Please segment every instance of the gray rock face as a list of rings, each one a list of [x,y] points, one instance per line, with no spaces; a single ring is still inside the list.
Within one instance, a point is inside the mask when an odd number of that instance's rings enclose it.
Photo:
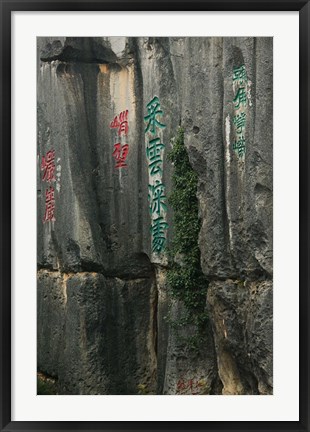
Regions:
[[[128,281],[115,278],[105,278],[102,274],[91,273],[63,274],[43,270],[39,272],[38,283],[38,367],[53,376],[58,376],[61,394],[137,394],[139,384],[145,386],[151,392],[156,392],[156,321],[155,308],[157,295],[153,278]]]
[[[268,281],[259,283],[228,280],[224,282],[212,282],[209,287],[208,296],[208,302],[218,358],[218,365],[219,375],[223,385],[223,394],[272,394],[272,350],[273,342],[272,309],[273,305],[272,284]]]
[[[38,250],[38,370],[58,378],[61,391],[65,394],[169,394],[192,393],[193,381],[201,394],[270,394],[272,390],[272,218],[272,38],[128,38],[122,37],[64,38],[38,38],[38,138]],[[179,125],[183,125],[189,158],[199,177],[197,193],[202,224],[199,239],[202,270],[211,282],[207,302],[210,318],[205,334],[206,344],[196,356],[177,341],[172,327],[166,319],[171,301],[171,313],[176,319],[182,312],[183,305],[171,300],[165,278],[168,263],[165,253],[153,253],[154,241],[150,228],[157,210],[150,211],[150,184],[157,180],[164,185],[166,197],[172,189],[172,167],[166,156]],[[165,126],[157,127],[155,136],[147,129],[147,105],[157,95],[162,113],[157,119]],[[161,173],[151,176],[150,153],[145,149],[155,137],[160,140]],[[166,244],[173,240],[173,214],[167,202],[164,212]],[[126,134],[113,125],[114,119],[129,110]],[[191,336],[192,329],[184,328],[185,335]],[[118,162],[128,166],[119,169]]]

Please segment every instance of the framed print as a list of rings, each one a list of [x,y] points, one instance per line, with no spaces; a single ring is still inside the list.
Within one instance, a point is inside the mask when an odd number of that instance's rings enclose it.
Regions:
[[[131,430],[199,429],[204,430],[309,430],[308,331],[308,125],[309,1],[273,2],[218,2],[177,3],[148,2],[26,2],[1,1],[2,55],[1,236],[1,430]]]

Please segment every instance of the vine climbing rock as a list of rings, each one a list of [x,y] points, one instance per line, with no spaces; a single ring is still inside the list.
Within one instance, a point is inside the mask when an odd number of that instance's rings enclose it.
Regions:
[[[59,394],[272,394],[272,364],[273,198],[272,192],[273,146],[273,51],[272,38],[104,37],[39,37],[37,41],[38,63],[37,90],[37,182],[38,218],[37,267],[38,371],[56,381]],[[201,339],[197,339],[196,326],[184,319],[189,312],[184,298],[175,298],[169,285],[169,272],[177,262],[181,270],[185,265],[184,254],[172,254],[175,240],[180,233],[170,199],[176,187],[173,173],[177,171],[176,163],[168,159],[181,124],[184,134],[184,144],[195,183],[197,204],[195,211],[199,260],[195,265],[205,281],[203,302],[199,305],[201,314],[208,318],[200,323]]]

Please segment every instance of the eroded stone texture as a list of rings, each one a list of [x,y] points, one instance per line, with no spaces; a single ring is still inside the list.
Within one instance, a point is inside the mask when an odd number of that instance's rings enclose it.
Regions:
[[[179,325],[179,321],[186,312],[182,303],[178,301],[173,301],[171,306],[170,317],[171,324],[170,328],[167,355],[164,389],[164,394],[218,394],[221,389],[221,384],[218,378],[218,374],[217,365],[215,361],[216,356],[210,323],[206,324],[204,336],[197,343],[197,328],[193,325]]]
[[[38,287],[38,369],[59,379],[60,394],[137,394],[139,384],[145,385],[149,392],[156,393],[156,304],[157,294],[153,278],[128,281],[115,278],[107,278],[97,273],[62,274],[43,270],[39,272]]]
[[[156,268],[156,277],[158,293],[158,328],[157,377],[158,383],[157,394],[217,394],[221,388],[221,384],[218,378],[217,367],[213,337],[210,324],[206,324],[205,331],[202,337],[197,332],[197,328],[193,325],[185,324],[181,324],[182,318],[186,316],[187,312],[182,302],[171,299],[167,288],[166,275],[166,269],[162,268]]]
[[[37,280],[37,353],[38,369],[43,371],[54,377],[58,376],[60,364],[62,360],[63,342],[65,318],[65,313],[67,298],[66,291],[66,287],[63,276],[57,272],[49,272],[45,270],[38,271]]]
[[[191,163],[199,174],[198,194],[202,221],[202,228],[200,234],[200,247],[202,254],[202,266],[206,275],[211,278],[228,278],[242,275],[249,278],[272,277],[272,80],[272,38],[212,38],[205,40],[201,38],[186,38],[182,49],[173,48],[183,53],[183,57],[172,56],[174,64],[182,62],[182,66],[174,68],[180,73],[182,104],[182,123],[185,127],[185,137]],[[250,99],[246,107],[246,127],[245,131],[246,153],[244,161],[238,157],[232,149],[234,139],[233,128],[234,107],[233,78],[233,68],[245,64],[248,79],[251,83],[248,88]]]
[[[272,393],[272,312],[271,303],[272,257],[272,38],[107,38],[63,38],[38,38],[38,366],[42,371],[58,376],[63,392],[81,394],[110,393],[137,393],[137,386],[150,393],[173,393],[183,373],[185,380],[197,377],[207,381],[205,393],[229,393]],[[159,98],[165,127],[156,134],[164,144],[162,181],[166,188],[166,196],[170,194],[172,167],[166,156],[179,125],[184,126],[186,145],[191,163],[199,177],[197,196],[202,224],[199,239],[202,270],[212,282],[208,297],[211,321],[206,333],[207,344],[196,358],[179,346],[165,318],[170,300],[164,276],[167,265],[166,256],[152,253],[148,196],[150,177],[145,149],[146,105],[155,95]],[[245,159],[239,157],[233,149],[234,135],[233,68],[244,64],[248,76],[245,137],[246,147]],[[41,159],[52,148],[55,152],[55,162],[61,174],[59,184],[55,191],[55,222],[44,222],[47,182],[42,182]],[[118,136],[109,126],[115,116],[127,109],[129,113],[127,169],[117,169],[112,155]],[[228,348],[218,316],[228,319],[223,308],[227,302],[230,320]],[[166,216],[168,244],[173,236],[173,216],[169,205]],[[182,311],[182,304],[174,304],[172,313],[177,318]],[[245,293],[236,280],[246,281]],[[185,327],[184,332],[190,335],[191,329]],[[215,349],[211,329],[215,332]]]
[[[217,354],[219,375],[223,385],[223,394],[272,394],[272,355],[273,339],[272,310],[273,306],[272,285],[271,281],[259,282],[248,282],[228,280],[224,282],[212,282],[209,287],[208,296],[208,304],[212,322]]]

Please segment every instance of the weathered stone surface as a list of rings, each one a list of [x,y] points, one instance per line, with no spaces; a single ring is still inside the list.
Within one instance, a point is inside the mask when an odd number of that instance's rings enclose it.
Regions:
[[[62,274],[45,270],[39,272],[38,285],[38,369],[59,379],[60,394],[137,394],[139,384],[145,385],[149,392],[156,393],[156,292],[153,278],[128,281],[115,278],[107,278],[97,273]]]
[[[127,262],[128,240],[136,253],[149,252],[149,235],[141,222],[147,220],[147,163],[144,150],[143,118],[146,103],[156,94],[160,97],[166,124],[162,138],[167,147],[180,121],[185,127],[189,154],[194,167],[199,173],[199,198],[203,224],[200,239],[204,272],[211,277],[234,277],[241,274],[254,278],[272,274],[272,38],[149,38],[129,39],[119,57],[114,53],[113,62],[108,54],[96,55],[96,47],[104,53],[114,45],[101,38],[68,38],[64,41],[46,41],[46,47],[57,45],[53,62],[41,62],[38,95],[40,154],[50,147],[54,148],[62,164],[62,191],[57,211],[69,239],[68,254],[62,248],[61,253],[64,268],[81,267],[83,261],[110,271],[119,265],[116,261]],[[232,149],[233,88],[232,68],[244,63],[251,83],[250,89],[252,107],[247,105],[246,152],[245,162],[240,161]],[[130,127],[128,140],[130,144],[129,162],[131,169],[126,172],[115,170],[111,155],[113,148],[113,135],[109,127],[110,119],[125,107],[130,107]],[[80,52],[83,59],[68,56],[66,61],[58,60],[66,57],[66,47]],[[170,168],[167,163],[164,168],[166,188],[170,188]],[[130,54],[126,66],[121,65],[127,50]],[[78,232],[71,232],[76,225],[80,227]],[[92,62],[85,60],[93,52]],[[118,69],[113,65],[119,60]],[[74,224],[72,217],[78,218]]]
[[[38,271],[37,282],[37,347],[38,345],[37,355],[38,369],[43,371],[54,377],[58,376],[59,366],[62,360],[64,327],[65,322],[66,294],[66,285],[61,274],[57,272],[49,272],[45,270]]]
[[[208,294],[208,302],[213,329],[217,354],[219,375],[223,385],[223,394],[272,394],[272,379],[273,326],[272,325],[273,309],[272,282],[268,281],[262,282],[248,282],[227,280],[223,282],[218,281],[210,283]]]
[[[172,323],[170,327],[168,344],[164,388],[163,394],[217,394],[221,388],[221,384],[218,378],[218,374],[217,365],[215,361],[216,356],[214,346],[213,337],[210,324],[206,325],[204,336],[196,348],[197,341],[193,347],[192,345],[197,337],[197,330],[194,325],[178,326],[179,321],[185,313],[184,307],[181,302],[174,301],[171,306],[170,319]]]
[[[182,122],[185,126],[188,151],[193,167],[199,172],[199,183],[198,194],[200,205],[202,224],[200,236],[200,247],[202,254],[202,264],[205,274],[211,278],[228,278],[243,275],[249,278],[258,278],[272,275],[272,82],[272,38],[211,38],[206,40],[202,38],[187,38],[184,43],[183,50],[175,47],[176,51],[183,53],[182,57],[172,56],[174,63],[182,63],[182,67],[174,68],[181,74],[176,81],[181,82]],[[234,100],[232,69],[243,64],[246,68],[248,78],[251,82],[249,89],[252,107],[249,103],[246,108],[247,122],[245,131],[246,149],[245,161],[239,159],[232,149],[234,137],[233,132]]]
[[[60,392],[63,394],[96,394],[105,393],[109,387],[111,378],[107,376],[104,361],[98,353],[102,345],[98,341],[102,340],[102,336],[107,330],[105,324],[107,317],[107,305],[105,299],[106,293],[108,289],[107,282],[102,276],[95,273],[77,274],[66,278],[66,293],[67,297],[66,306],[66,315],[65,324],[63,330],[63,354],[59,366],[58,375],[60,386]]]
[[[48,124],[52,124],[51,133],[39,149],[41,156],[53,147],[61,168],[60,192],[56,191],[56,220],[54,228],[45,223],[41,238],[45,243],[38,248],[43,251],[39,257],[39,264],[59,268],[63,271],[104,270],[104,274],[127,276],[132,273],[136,276],[144,276],[148,269],[149,262],[142,257],[141,211],[147,213],[147,206],[143,207],[136,197],[142,195],[139,187],[147,181],[139,183],[136,177],[137,168],[141,152],[134,150],[135,143],[139,143],[134,128],[130,139],[133,148],[129,155],[133,169],[127,173],[114,169],[114,161],[112,157],[113,142],[107,143],[107,137],[112,138],[109,123],[114,114],[109,94],[109,77],[100,72],[99,66],[95,64],[66,64],[57,61],[42,65],[42,78],[39,85],[39,110],[42,114],[39,120],[39,129]],[[40,210],[38,222],[41,232],[45,201],[44,193],[39,193],[39,204]],[[124,71],[120,76],[114,74],[112,79],[125,80],[124,87],[130,89],[132,81],[128,72]],[[133,93],[128,90],[130,95],[122,95],[124,105],[135,103],[128,100]],[[111,106],[106,114],[103,104]]]
[[[272,386],[272,316],[270,307],[272,270],[272,38],[122,38],[61,38],[38,38],[38,287],[38,364],[42,371],[59,377],[63,392],[80,394],[109,393],[135,393],[139,384],[150,393],[174,393],[179,379],[207,379],[206,393],[221,393],[222,383],[224,393],[270,393]],[[179,125],[184,126],[186,145],[191,163],[199,175],[198,196],[202,224],[199,241],[202,269],[211,283],[208,299],[215,344],[210,329],[206,329],[207,345],[195,359],[178,344],[166,320],[169,298],[164,275],[168,259],[152,253],[148,196],[150,179],[145,149],[145,125],[146,105],[155,95],[159,96],[165,127],[158,135],[164,144],[162,181],[166,188],[166,196],[170,194],[172,167],[166,156]],[[236,138],[233,125],[234,107],[233,68],[244,64],[248,75],[245,136],[246,148],[245,159],[239,158],[232,147]],[[60,174],[55,191],[55,222],[43,223],[47,183],[42,182],[41,160],[51,148],[55,151],[55,163]],[[125,109],[129,109],[129,120],[127,169],[116,169],[112,155],[117,136],[109,122]],[[222,339],[218,314],[227,320],[223,306],[228,302],[232,318],[229,350]],[[173,237],[173,215],[168,205],[166,219],[169,225],[168,244]],[[172,314],[177,318],[182,312],[182,304],[174,304]],[[237,283],[229,281],[246,281],[247,295]],[[191,335],[190,327],[183,331]],[[249,309],[245,315],[245,303]]]
[[[217,394],[221,388],[221,384],[218,378],[216,358],[212,332],[210,325],[206,325],[205,333],[202,338],[202,340],[197,343],[198,336],[196,326],[181,324],[181,320],[186,314],[186,310],[182,302],[173,300],[170,298],[166,280],[166,269],[160,268],[156,268],[156,276],[158,295],[158,325],[157,323],[158,333],[157,368],[158,368],[157,377],[158,386],[157,391],[158,394]]]

